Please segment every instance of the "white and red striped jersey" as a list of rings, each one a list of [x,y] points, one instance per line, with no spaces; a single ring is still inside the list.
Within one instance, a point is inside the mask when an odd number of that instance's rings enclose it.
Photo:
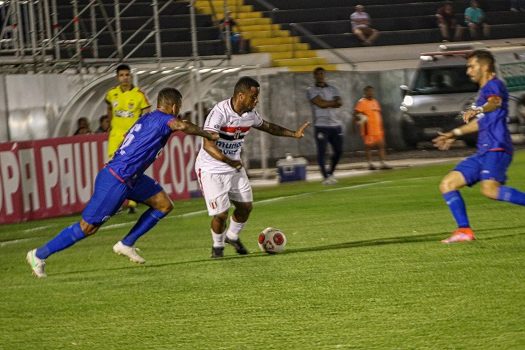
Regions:
[[[262,125],[263,120],[255,110],[239,115],[233,110],[231,103],[231,99],[227,99],[216,104],[206,118],[203,130],[219,133],[219,138],[216,142],[216,144],[223,154],[234,160],[240,160],[241,149],[244,142],[244,138],[249,132],[252,126],[258,127]],[[200,169],[212,173],[223,173],[235,171],[232,167],[225,163],[214,158],[201,146],[196,161],[196,169]]]

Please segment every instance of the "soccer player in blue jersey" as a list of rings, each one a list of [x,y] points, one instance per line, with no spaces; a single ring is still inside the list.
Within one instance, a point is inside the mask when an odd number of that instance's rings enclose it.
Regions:
[[[130,199],[144,203],[150,207],[138,220],[134,226],[124,238],[113,246],[113,252],[125,256],[135,263],[145,263],[144,259],[138,254],[134,245],[137,240],[152,228],[174,208],[167,194],[156,181],[144,174],[145,170],[152,164],[168,140],[172,132],[181,131],[189,134],[198,135],[212,141],[218,138],[193,124],[177,117],[182,103],[182,97],[179,91],[173,88],[165,88],[159,92],[156,110],[143,116],[131,128],[114,156],[98,174],[94,186],[94,192],[89,202],[82,213],[82,217],[80,221],[64,229],[56,236],[40,248],[29,251],[26,258],[35,275],[40,278],[46,277],[45,268],[45,259],[55,253],[65,249],[88,236],[94,234],[99,228],[103,224],[118,211],[125,199]]]
[[[508,114],[508,92],[503,82],[496,76],[494,56],[489,52],[484,50],[477,50],[469,54],[467,64],[467,75],[481,87],[474,106],[463,113],[463,118],[466,124],[449,132],[441,133],[433,141],[435,146],[442,150],[447,150],[456,138],[464,134],[478,132],[477,152],[459,163],[455,168],[442,179],[439,187],[442,194],[453,215],[458,227],[449,238],[442,240],[443,243],[452,243],[475,240],[475,236],[469,222],[464,201],[459,191],[464,185],[471,186],[479,182],[482,194],[488,198],[520,205],[525,205],[525,193],[504,185],[507,178],[506,173],[513,157],[513,148],[510,135],[506,121]]]

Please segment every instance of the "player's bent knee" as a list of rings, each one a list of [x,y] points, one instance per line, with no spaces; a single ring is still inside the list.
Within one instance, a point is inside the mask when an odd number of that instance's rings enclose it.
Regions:
[[[89,236],[95,234],[98,230],[100,226],[96,226],[88,223],[83,220],[81,220],[80,223],[80,227],[83,233],[87,236]]]
[[[498,186],[495,186],[491,184],[482,184],[480,190],[481,194],[488,198],[492,199],[496,199],[498,198],[499,188]]]

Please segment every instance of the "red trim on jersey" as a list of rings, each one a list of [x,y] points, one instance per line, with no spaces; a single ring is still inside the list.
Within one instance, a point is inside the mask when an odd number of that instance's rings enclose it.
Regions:
[[[251,127],[240,127],[242,126],[236,127],[232,127],[224,126],[220,128],[221,131],[233,133],[237,132],[238,130],[242,132],[246,132],[250,130]]]
[[[109,167],[107,167],[110,173],[122,183],[126,183],[125,182],[114,170]]]

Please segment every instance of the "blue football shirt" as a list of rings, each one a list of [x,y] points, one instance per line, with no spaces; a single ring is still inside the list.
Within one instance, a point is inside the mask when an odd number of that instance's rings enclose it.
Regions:
[[[167,142],[172,132],[168,124],[170,120],[174,119],[173,115],[167,114],[156,110],[139,118],[135,124],[131,127],[122,143],[112,159],[107,165],[112,171],[112,173],[125,182],[132,182],[146,170],[154,161]]]
[[[513,152],[512,142],[507,124],[508,108],[508,92],[506,86],[499,78],[495,77],[487,82],[480,90],[476,102],[476,106],[483,106],[491,96],[499,96],[502,101],[501,107],[493,111],[484,113],[478,116],[478,126],[479,126],[477,147],[479,153],[484,153],[488,151],[504,151],[509,153]]]

